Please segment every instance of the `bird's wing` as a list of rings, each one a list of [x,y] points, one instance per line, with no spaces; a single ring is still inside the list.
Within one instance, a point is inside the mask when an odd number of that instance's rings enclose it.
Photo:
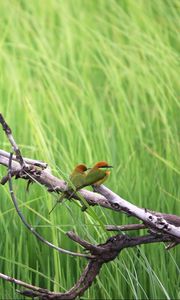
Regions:
[[[103,184],[105,180],[106,182],[106,180],[109,176],[110,175],[110,171],[106,171],[105,174],[105,176],[101,179],[97,181],[96,180],[96,184],[95,182],[96,186],[98,186],[102,184],[102,182]]]
[[[90,185],[94,184],[105,177],[106,175],[106,173],[98,169],[96,170],[91,169],[87,174],[85,179],[86,185]]]
[[[70,180],[72,183],[76,188],[77,189],[78,189],[84,186],[85,182],[85,174],[78,173],[76,174],[72,174],[74,175],[70,176]]]

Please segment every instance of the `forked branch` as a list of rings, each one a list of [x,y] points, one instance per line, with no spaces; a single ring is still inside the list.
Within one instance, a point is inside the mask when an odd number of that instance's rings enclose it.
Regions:
[[[11,153],[9,161],[8,175],[9,181],[9,189],[12,200],[16,210],[21,220],[28,230],[34,235],[42,242],[46,244],[48,246],[62,253],[68,254],[74,256],[84,257],[87,258],[92,258],[89,256],[84,254],[72,252],[73,251],[66,250],[57,246],[56,246],[45,239],[27,222],[24,216],[21,212],[18,206],[18,205],[13,189],[11,174],[11,167],[12,157],[12,153]]]
[[[170,241],[169,236],[161,235],[146,235],[138,237],[129,237],[126,235],[121,235],[121,234],[113,236],[107,240],[104,244],[100,244],[96,246],[89,243],[79,238],[78,236],[69,231],[68,236],[78,243],[84,246],[85,250],[87,250],[95,257],[89,260],[89,262],[82,272],[82,274],[76,284],[69,290],[64,293],[57,293],[53,292],[34,286],[28,284],[24,282],[18,280],[14,278],[10,278],[3,274],[0,274],[0,277],[4,279],[24,287],[28,288],[28,290],[20,291],[22,295],[33,298],[34,297],[39,297],[39,299],[51,299],[55,300],[66,299],[75,299],[78,295],[78,297],[82,296],[85,291],[91,286],[96,277],[99,273],[103,264],[111,261],[115,259],[120,253],[123,249],[143,244],[147,244],[161,242],[166,242]]]
[[[52,175],[47,168],[47,164],[42,162],[22,157],[21,152],[14,139],[10,128],[0,113],[0,122],[13,148],[15,155],[9,153],[0,149],[0,164],[8,167],[8,174],[1,179],[1,184],[5,184],[8,180],[10,194],[16,210],[23,223],[29,231],[33,234],[41,241],[50,247],[67,254],[77,256],[88,258],[89,260],[79,279],[72,288],[64,293],[58,293],[37,287],[17,279],[8,276],[4,274],[0,273],[0,278],[24,287],[28,290],[18,291],[21,294],[28,297],[38,297],[41,299],[74,299],[78,296],[80,297],[91,285],[96,277],[99,273],[103,264],[115,259],[123,249],[143,244],[147,244],[161,242],[171,242],[166,248],[169,249],[177,245],[180,241],[180,217],[175,215],[157,212],[153,212],[144,208],[140,208],[123,199],[119,196],[104,186],[96,187],[97,193],[86,190],[82,190],[78,192],[85,198],[89,205],[99,205],[104,208],[106,208],[135,217],[143,223],[139,224],[132,224],[117,226],[107,226],[107,230],[117,230],[124,231],[131,230],[148,229],[149,234],[143,236],[131,237],[124,234],[119,234],[111,237],[104,244],[94,245],[82,239],[73,232],[67,232],[69,238],[83,247],[88,254],[75,253],[58,247],[44,239],[32,226],[28,224],[25,218],[19,209],[15,194],[13,190],[12,177],[20,178],[33,181],[41,184],[47,187],[48,191],[63,192],[66,188],[66,183],[58,178]],[[74,200],[79,200],[78,195],[73,195]]]
[[[26,166],[20,150],[17,145],[14,138],[13,138],[11,129],[10,128],[4,119],[1,113],[0,115],[0,122],[13,148],[16,155],[16,159],[19,163],[20,165],[20,169],[17,173],[17,170],[13,170],[12,167],[12,163],[13,153],[10,153],[8,167],[8,173],[3,179],[3,183],[7,181],[8,179],[9,185],[9,189],[11,197],[12,200],[16,210],[21,220],[28,230],[34,235],[42,242],[48,246],[62,253],[68,254],[74,256],[78,256],[80,257],[91,258],[87,255],[73,252],[59,247],[51,243],[42,237],[26,220],[24,216],[20,210],[18,206],[18,203],[15,196],[13,189],[12,179],[12,175],[21,176],[27,179],[31,179],[31,174],[36,174],[38,177],[41,172],[42,171],[36,169],[36,166],[32,167]]]

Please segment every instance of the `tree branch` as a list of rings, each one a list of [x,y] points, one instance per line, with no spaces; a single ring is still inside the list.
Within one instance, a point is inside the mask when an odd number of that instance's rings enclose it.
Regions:
[[[126,231],[135,230],[144,229],[148,227],[144,224],[126,224],[128,225],[123,225],[119,226],[115,225],[106,225],[106,229],[109,231]]]
[[[134,247],[138,245],[145,244],[160,242],[166,242],[170,241],[169,235],[146,235],[138,237],[130,237],[126,235],[116,235],[108,239],[104,244],[100,244],[96,246],[92,245],[86,241],[81,239],[73,233],[69,231],[68,236],[71,237],[75,241],[82,245],[83,244],[86,250],[89,250],[91,254],[96,257],[91,259],[85,268],[76,284],[68,291],[64,293],[57,293],[53,292],[34,286],[30,285],[26,283],[16,279],[0,273],[0,277],[4,279],[24,287],[26,287],[30,290],[20,291],[19,293],[25,296],[33,298],[38,296],[41,299],[51,299],[55,300],[68,299],[75,299],[78,295],[78,297],[82,296],[85,291],[91,286],[96,277],[99,273],[103,264],[111,261],[115,259],[120,253],[124,248]]]
[[[12,135],[12,132],[0,113],[0,122],[12,146],[16,156],[7,153],[6,151],[0,150],[0,163],[8,168],[8,175],[4,177],[1,183],[5,184],[8,180],[10,193],[11,197],[17,212],[23,223],[28,229],[32,233],[41,241],[47,245],[61,252],[75,256],[79,256],[89,258],[89,261],[76,284],[68,291],[64,293],[56,293],[32,285],[0,273],[0,278],[14,283],[29,289],[18,293],[31,298],[38,297],[41,299],[74,299],[78,296],[80,296],[89,288],[100,271],[103,264],[115,259],[123,249],[143,244],[147,244],[159,242],[171,242],[165,249],[169,249],[177,245],[180,241],[180,217],[172,214],[164,214],[159,212],[155,212],[142,208],[136,206],[123,199],[119,196],[104,186],[96,187],[96,191],[101,194],[94,193],[84,189],[78,192],[83,196],[89,205],[98,205],[119,212],[125,213],[135,217],[143,222],[143,224],[132,224],[106,228],[110,230],[132,230],[145,228],[149,228],[150,234],[142,236],[130,237],[124,234],[120,234],[110,237],[105,243],[97,245],[93,245],[82,239],[73,232],[67,232],[69,238],[84,247],[88,254],[75,253],[58,247],[45,240],[42,236],[38,234],[32,226],[28,224],[20,210],[13,190],[12,177],[21,178],[39,183],[47,187],[48,191],[55,192],[63,192],[66,188],[66,183],[53,175],[49,172],[45,163],[22,157],[21,153]],[[73,195],[73,199],[80,200],[77,195]]]
[[[46,169],[48,166],[48,164],[39,160],[36,160],[28,158],[23,157],[23,159],[25,162],[27,164],[39,167],[43,169]],[[10,155],[10,153],[6,151],[0,149],[0,156],[5,157],[9,159]],[[17,161],[18,161],[15,155],[13,155],[12,160]]]
[[[2,114],[0,112],[0,122],[2,125],[2,127],[5,132],[14,151],[15,152],[17,161],[20,163],[21,167],[24,167],[25,165],[25,163],[22,157],[21,152],[12,135],[12,132],[10,128],[6,122]]]
[[[112,203],[120,208],[121,210],[129,215],[133,216],[144,222],[147,226],[152,228],[153,229],[158,231],[163,232],[176,238],[179,243],[180,241],[180,227],[168,223],[164,217],[163,219],[163,214],[158,213],[156,216],[156,212],[152,212],[147,210],[147,209],[140,208],[133,204],[125,200],[119,196],[103,185],[100,186],[96,187],[95,186],[95,190],[108,199],[109,202]],[[175,217],[176,221],[180,219],[180,217],[176,216]]]
[[[30,225],[28,223],[23,215],[19,209],[18,205],[13,189],[11,174],[12,170],[11,172],[12,156],[13,155],[12,153],[10,154],[8,171],[9,185],[9,189],[11,197],[12,200],[16,210],[21,220],[28,230],[34,235],[42,242],[49,246],[49,247],[53,248],[58,251],[62,253],[68,254],[74,256],[84,257],[87,258],[92,258],[89,256],[84,254],[72,252],[56,246],[43,238],[38,232],[36,232],[34,228]]]
[[[32,180],[34,180],[34,182],[39,183],[43,185],[48,189],[55,192],[62,192],[66,190],[66,183],[62,180],[61,180],[50,173],[45,169],[46,170],[40,170],[42,171],[38,174],[34,173],[33,171],[31,175],[29,175]],[[103,195],[83,189],[78,192],[82,195],[81,196],[85,198],[89,205],[98,205],[102,207],[110,209],[115,211],[120,212],[128,213],[125,207],[124,209],[116,202],[118,201],[108,201],[108,199]],[[161,217],[171,224],[178,227],[180,226],[180,217],[176,215],[162,213],[153,211],[151,212],[157,216],[157,217]],[[12,172],[16,173],[16,174],[22,169],[16,161],[12,161]],[[5,166],[8,167],[9,159],[1,155],[1,152],[0,155],[0,164]],[[20,174],[19,178],[21,178],[27,180],[28,176],[24,177],[24,176]],[[77,195],[73,195],[74,200],[79,200],[79,199]],[[122,199],[128,203],[126,200]],[[115,194],[115,196],[119,196]]]

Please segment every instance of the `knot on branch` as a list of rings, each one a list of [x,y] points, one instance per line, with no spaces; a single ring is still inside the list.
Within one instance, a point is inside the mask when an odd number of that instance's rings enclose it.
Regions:
[[[111,203],[112,208],[117,209],[121,208],[120,207],[118,203]]]
[[[41,176],[42,170],[39,168],[33,165],[23,165],[23,167],[18,170],[11,170],[10,173],[11,177],[14,177],[15,175],[15,179],[19,179],[20,178],[28,180],[31,182],[33,182],[33,177],[37,177]],[[3,185],[5,185],[9,179],[9,174],[8,174],[2,178],[0,183]]]
[[[123,248],[124,248],[124,245],[129,241],[129,237],[127,235],[123,235],[119,234],[109,238],[104,244],[100,244],[96,247],[99,248],[91,251],[90,251],[92,255],[94,255],[96,256],[96,260],[103,263],[108,262],[115,259]]]
[[[119,234],[109,238],[105,243],[97,245],[90,244],[90,243],[82,239],[73,232],[72,231],[67,233],[68,237],[75,241],[77,243],[84,247],[86,251],[90,252],[91,256],[92,254],[91,260],[97,262],[101,264],[108,262],[116,258],[117,256],[120,252],[128,243],[130,239],[127,235],[125,235]]]
[[[158,217],[156,222],[157,226],[158,226],[162,229],[166,229],[167,231],[171,229],[169,229],[169,225],[163,218],[159,217]]]
[[[36,177],[40,176],[42,172],[42,169],[39,168],[35,166],[31,165],[25,165],[22,169],[21,167],[21,171],[20,169],[18,173],[17,171],[16,178],[17,180],[17,178],[21,178],[32,179],[30,178],[34,176]]]

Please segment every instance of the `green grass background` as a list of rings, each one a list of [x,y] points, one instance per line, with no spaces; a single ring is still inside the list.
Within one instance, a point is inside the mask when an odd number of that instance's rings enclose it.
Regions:
[[[180,192],[179,188],[180,164],[179,156],[180,150],[180,103],[178,97],[178,54],[179,1],[173,0],[85,0],[14,0],[10,1],[2,0],[0,4],[0,110],[12,128],[15,138],[25,156],[44,160],[51,166],[53,173],[62,178],[66,177],[77,163],[83,162],[90,166],[97,161],[106,160],[115,167],[107,184],[111,189],[134,204],[155,210],[170,213],[180,214]],[[180,254],[178,247],[166,253],[163,243],[126,250],[114,261],[104,266],[100,274],[90,289],[84,294],[83,299],[174,299],[180,298],[180,274],[179,270]],[[3,273],[48,289],[64,291],[72,286],[79,276],[86,263],[84,259],[69,257],[47,247],[30,235],[20,221],[11,202],[7,186],[0,186],[1,211],[0,216],[0,268]],[[92,207],[98,218],[82,212],[73,202],[59,206],[49,218],[48,212],[55,201],[55,197],[47,193],[44,187],[33,185],[27,195],[25,191],[25,182],[14,181],[14,187],[21,209],[28,221],[45,237],[57,245],[73,251],[83,250],[67,238],[64,233],[69,230],[74,230],[82,237],[94,243],[104,242],[110,234],[104,231],[100,224],[124,224],[134,221],[121,214],[105,210],[98,207]],[[20,299],[12,284],[0,280],[0,299]],[[11,149],[4,132],[0,131],[0,147],[8,151]],[[0,172],[1,177],[7,172],[2,166]]]

